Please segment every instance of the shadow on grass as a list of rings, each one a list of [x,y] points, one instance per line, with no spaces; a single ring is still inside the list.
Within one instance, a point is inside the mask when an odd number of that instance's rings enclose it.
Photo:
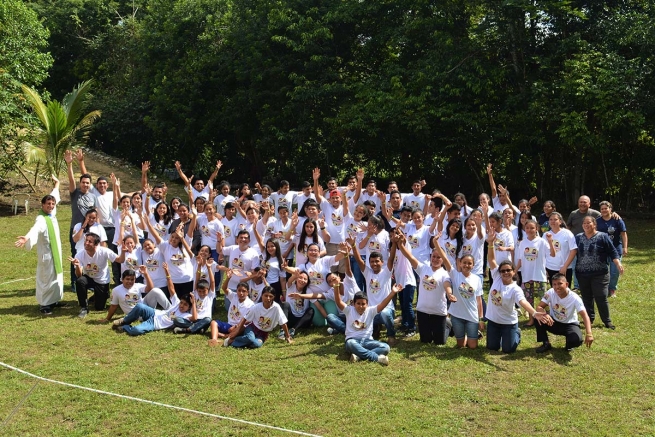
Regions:
[[[35,288],[31,288],[29,289],[0,291],[0,299],[12,298],[29,296],[35,294]]]
[[[77,302],[61,301],[64,306],[60,307],[56,307],[52,309],[52,314],[48,315],[44,315],[39,312],[40,308],[37,303],[26,305],[17,305],[9,307],[0,308],[0,316],[7,315],[19,315],[33,320],[58,317],[76,318],[78,314],[79,309],[77,306]]]
[[[569,366],[573,358],[573,352],[568,352],[562,348],[554,348],[545,353],[537,354],[534,349],[530,349],[522,349],[510,354],[502,354],[504,355],[500,358],[505,361],[522,361],[527,359],[525,358],[535,358],[543,360],[551,360],[560,365]]]

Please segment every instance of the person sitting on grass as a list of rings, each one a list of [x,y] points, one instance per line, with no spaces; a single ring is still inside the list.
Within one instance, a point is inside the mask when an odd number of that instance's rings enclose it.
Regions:
[[[581,298],[570,290],[565,275],[558,272],[552,276],[553,287],[546,292],[537,307],[537,312],[545,312],[545,308],[549,306],[549,313],[536,325],[537,341],[544,343],[536,349],[536,353],[543,353],[553,348],[548,337],[548,332],[566,337],[565,349],[570,352],[584,343],[590,348],[594,339],[592,333],[590,320]],[[581,315],[585,328],[586,334],[583,340],[577,314]]]
[[[290,286],[286,291],[285,301],[280,304],[283,311],[288,320],[288,324],[290,336],[294,338],[296,333],[296,329],[311,327],[314,314],[314,309],[310,306],[309,301],[301,298],[295,298],[291,296],[299,296],[299,293],[305,293],[309,286],[310,281],[309,274],[304,271],[297,271],[292,274],[286,283]],[[281,328],[277,339],[284,339],[284,332]],[[333,275],[333,273],[329,273],[328,276]]]
[[[249,287],[248,282],[241,282],[237,284],[236,292],[231,291],[228,287],[229,281],[234,272],[230,269],[226,271],[227,279],[223,282],[222,287],[223,292],[230,304],[227,313],[228,321],[224,322],[219,320],[213,320],[210,325],[211,338],[208,342],[209,347],[218,345],[218,338],[225,339],[239,324],[249,309],[255,304],[249,297]]]
[[[355,293],[352,306],[348,306],[342,301],[340,293],[335,293],[335,302],[338,308],[343,311],[346,317],[346,322],[345,335],[346,339],[345,344],[346,351],[350,354],[350,362],[353,363],[362,360],[367,360],[379,363],[386,366],[389,362],[388,354],[390,350],[389,344],[372,339],[372,335],[375,317],[380,312],[384,310],[396,294],[403,289],[403,285],[397,283],[391,288],[391,292],[376,306],[369,306],[367,297],[364,293],[360,292]]]
[[[171,306],[165,310],[156,310],[143,303],[137,303],[132,310],[123,318],[118,319],[113,322],[112,329],[121,332],[125,332],[131,336],[135,336],[142,335],[157,330],[163,330],[173,327],[175,318],[184,318],[193,321],[197,320],[197,312],[195,304],[195,297],[193,293],[178,298],[171,277],[168,264],[164,262],[163,266],[168,284]],[[135,326],[130,325],[140,319],[141,323]]]
[[[205,279],[200,279],[203,272],[202,267],[206,266],[208,272],[213,272],[213,258],[210,257],[206,259],[202,257],[197,257],[198,268],[196,270],[195,289],[193,292],[197,316],[195,321],[191,321],[185,318],[174,318],[174,334],[180,334],[189,333],[193,334],[198,333],[203,333],[210,327],[212,312],[212,306],[216,295],[215,290],[215,278],[213,274],[208,274],[209,281]]]
[[[109,323],[119,306],[125,315],[129,314],[138,303],[143,303],[152,308],[156,308],[158,304],[165,310],[170,309],[170,302],[161,289],[155,288],[145,265],[140,265],[139,270],[145,279],[146,284],[142,284],[136,283],[136,274],[134,270],[126,270],[122,273],[121,278],[122,284],[114,288],[112,292],[111,304],[106,317],[100,320],[100,322]]]
[[[284,331],[286,340],[290,345],[292,342],[287,325],[287,320],[280,306],[274,301],[275,297],[275,290],[269,286],[265,286],[262,292],[261,302],[250,308],[247,313],[237,326],[224,341],[223,346],[231,346],[239,348],[257,348],[261,347],[268,337],[270,332],[279,324]]]

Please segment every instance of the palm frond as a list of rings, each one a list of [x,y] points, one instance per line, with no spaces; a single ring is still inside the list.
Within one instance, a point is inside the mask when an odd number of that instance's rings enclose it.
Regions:
[[[81,83],[63,98],[62,104],[67,116],[69,127],[75,124],[81,116],[83,110],[87,102],[86,97],[91,88],[93,80],[91,79]]]
[[[25,85],[20,85],[26,98],[32,107],[37,116],[43,124],[46,131],[48,130],[48,125],[47,108],[40,96],[36,91],[29,87]]]

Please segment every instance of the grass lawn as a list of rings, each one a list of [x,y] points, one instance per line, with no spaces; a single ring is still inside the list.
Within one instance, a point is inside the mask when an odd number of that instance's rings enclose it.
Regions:
[[[69,307],[55,310],[54,316],[40,316],[34,296],[35,253],[12,247],[16,236],[25,234],[33,223],[34,211],[28,216],[0,217],[0,331],[5,341],[0,342],[0,361],[43,377],[214,414],[325,436],[382,435],[455,435],[655,435],[655,327],[649,320],[655,309],[650,295],[655,278],[655,227],[652,221],[629,222],[630,255],[624,259],[626,273],[619,283],[619,297],[609,302],[617,331],[604,330],[599,319],[594,326],[595,341],[591,349],[583,347],[569,354],[563,351],[563,339],[554,340],[555,349],[544,356],[535,355],[535,330],[524,330],[520,349],[512,356],[479,350],[455,350],[452,337],[445,347],[423,346],[416,336],[391,349],[389,368],[371,363],[349,364],[343,345],[343,336],[328,337],[323,328],[302,332],[292,345],[271,338],[260,351],[208,347],[203,336],[179,336],[160,331],[134,339],[95,322],[105,314],[92,311],[86,319],[79,320],[76,296],[67,289],[64,299]],[[285,432],[165,408],[39,381],[0,367],[0,435],[131,436],[135,435],[179,436],[289,435]],[[70,207],[61,206],[59,216],[63,239],[67,240]],[[64,240],[64,256],[70,252]]]

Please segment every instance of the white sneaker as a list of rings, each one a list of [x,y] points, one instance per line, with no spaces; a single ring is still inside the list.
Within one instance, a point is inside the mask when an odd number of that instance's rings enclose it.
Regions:
[[[277,338],[281,340],[285,339],[285,334],[284,330],[280,329],[279,333],[278,334]]]
[[[379,355],[378,357],[378,361],[381,365],[388,366],[389,364],[389,360],[388,356],[384,355]]]
[[[226,338],[225,339],[223,342],[223,347],[228,347],[229,345],[229,338],[230,337]]]
[[[330,327],[328,327],[327,330],[328,335],[332,335],[336,334],[336,330],[334,328]]]
[[[86,308],[82,308],[79,313],[78,316],[80,318],[85,318],[88,314],[88,309]]]
[[[360,360],[359,357],[354,354],[351,354],[350,359],[349,358],[350,363],[354,363],[359,361]]]

